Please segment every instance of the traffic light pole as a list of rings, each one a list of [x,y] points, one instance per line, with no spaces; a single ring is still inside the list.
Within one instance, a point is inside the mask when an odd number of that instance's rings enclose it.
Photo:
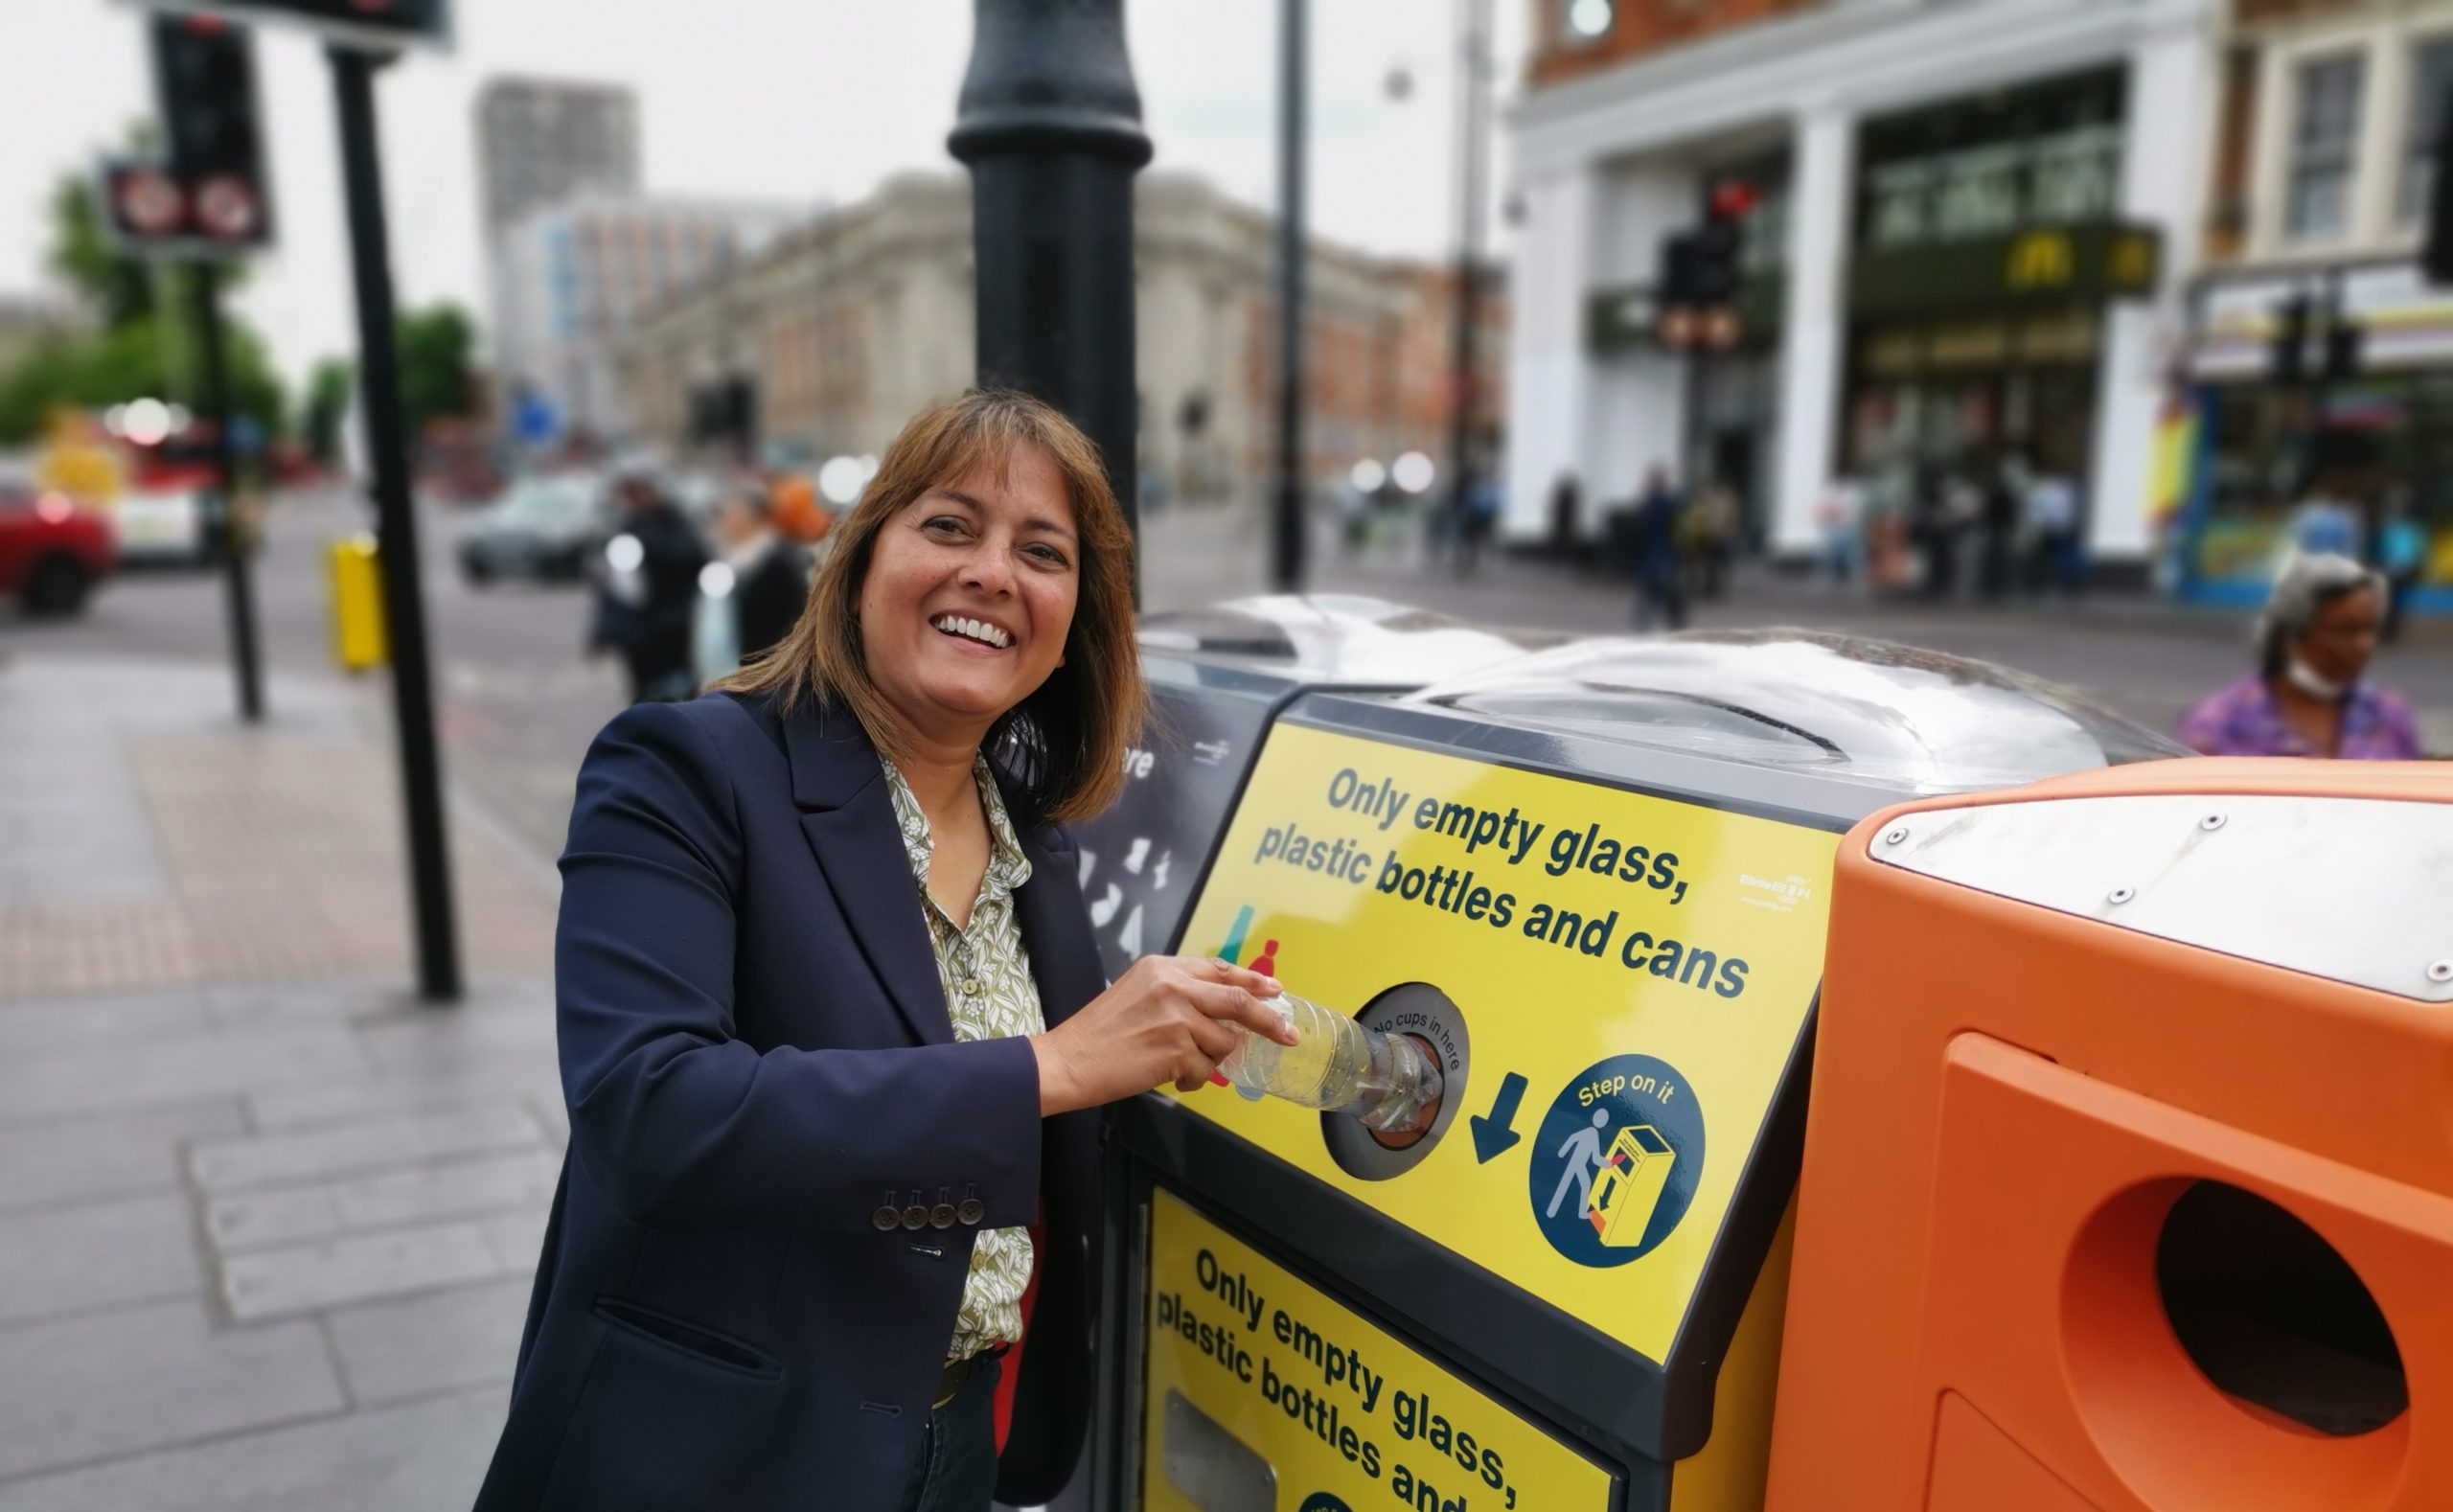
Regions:
[[[1133,177],[1152,157],[1124,38],[1122,0],[974,0],[974,42],[948,148],[973,177],[978,380],[1030,392],[1065,411],[1099,447],[1114,493],[1138,542],[1137,388],[1135,379]]]
[[[261,722],[264,711],[261,654],[250,566],[240,514],[238,482],[230,440],[231,408],[218,298],[218,268],[206,258],[192,264],[192,280],[199,360],[199,406],[213,434],[212,452],[217,503],[214,518],[218,528],[224,569],[229,639],[240,716],[245,723]]]
[[[449,883],[418,549],[398,389],[392,289],[373,86],[374,70],[388,59],[338,45],[328,48],[334,80],[355,270],[365,431],[378,518],[379,560],[404,802],[421,997],[436,1004],[459,999],[462,982]]]
[[[1305,294],[1306,185],[1307,0],[1280,0],[1278,273],[1279,354],[1277,452],[1273,490],[1272,583],[1279,592],[1300,592],[1305,577],[1308,543],[1303,473],[1304,305]]]
[[[1461,0],[1466,17],[1459,66],[1460,151],[1459,231],[1454,340],[1455,392],[1452,398],[1449,520],[1450,547],[1460,569],[1472,560],[1466,540],[1473,478],[1473,425],[1477,408],[1480,241],[1487,146],[1484,119],[1487,104],[1490,0]]]

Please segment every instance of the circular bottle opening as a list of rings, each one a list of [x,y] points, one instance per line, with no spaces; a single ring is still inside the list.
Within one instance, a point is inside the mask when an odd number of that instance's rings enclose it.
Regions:
[[[2155,1260],[2159,1295],[2174,1334],[2189,1360],[2210,1382],[2230,1396],[2331,1437],[2354,1436],[2381,1429],[2408,1409],[2408,1386],[2396,1342],[2375,1300],[2345,1258],[2309,1226],[2265,1198],[2221,1181],[2198,1180],[2174,1201],[2158,1236]]]
[[[1446,994],[1427,983],[1411,982],[1395,985],[1373,997],[1356,1016],[1359,1021],[1385,1034],[1403,1035],[1421,1045],[1441,1069],[1443,1085],[1438,1102],[1430,1109],[1431,1118],[1419,1129],[1400,1134],[1369,1130],[1352,1116],[1324,1112],[1320,1119],[1323,1138],[1332,1158],[1346,1174],[1364,1180],[1387,1180],[1413,1169],[1434,1149],[1454,1122],[1465,1096],[1471,1045],[1463,1015]]]

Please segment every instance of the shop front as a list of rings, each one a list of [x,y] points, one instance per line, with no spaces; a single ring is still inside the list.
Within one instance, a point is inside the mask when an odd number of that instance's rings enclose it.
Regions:
[[[2339,277],[2343,306],[2363,330],[2356,363],[2348,374],[2284,382],[2272,371],[2276,310],[2289,295],[2317,286],[2281,274],[2236,274],[2202,293],[2200,331],[2190,349],[2188,378],[2168,414],[2161,492],[2166,523],[2166,553],[2176,591],[2197,602],[2244,606],[2261,602],[2275,571],[2296,542],[2348,547],[2403,581],[2405,608],[2416,613],[2453,613],[2453,302],[2422,286],[2414,267],[2402,263],[2348,270]]]
[[[1860,131],[1857,221],[1845,286],[1846,332],[1840,442],[1840,470],[1863,487],[1871,509],[1912,516],[1935,509],[1953,483],[1983,493],[2050,475],[2070,480],[2083,510],[2096,493],[2097,437],[2109,303],[2153,292],[2163,254],[2158,229],[2120,218],[2123,75],[2103,69],[1864,122]]]

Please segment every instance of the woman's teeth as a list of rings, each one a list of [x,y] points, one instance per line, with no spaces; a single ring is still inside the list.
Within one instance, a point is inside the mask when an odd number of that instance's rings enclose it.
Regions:
[[[1010,646],[1012,636],[997,627],[978,620],[949,615],[941,617],[932,623],[940,630],[964,636],[999,649]]]

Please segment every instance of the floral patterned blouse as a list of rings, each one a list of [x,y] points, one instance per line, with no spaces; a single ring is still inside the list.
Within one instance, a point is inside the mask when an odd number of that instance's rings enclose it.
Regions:
[[[2203,754],[2236,756],[2323,756],[2285,718],[2265,677],[2251,676],[2205,699],[2184,718],[2177,728],[2178,739]],[[2416,760],[2422,755],[2415,718],[2406,700],[2389,691],[2355,684],[2343,708],[2336,755],[2342,759]]]
[[[1013,895],[1031,876],[1031,865],[1022,852],[985,757],[974,762],[974,778],[992,836],[992,852],[967,925],[957,928],[926,886],[934,843],[927,816],[903,775],[890,762],[882,762],[922,908],[928,925],[937,969],[957,1041],[1039,1034],[1046,1025],[1016,914]],[[983,1229],[976,1235],[948,1360],[956,1362],[1021,1337],[1020,1299],[1031,1275],[1034,1249],[1026,1228]]]

